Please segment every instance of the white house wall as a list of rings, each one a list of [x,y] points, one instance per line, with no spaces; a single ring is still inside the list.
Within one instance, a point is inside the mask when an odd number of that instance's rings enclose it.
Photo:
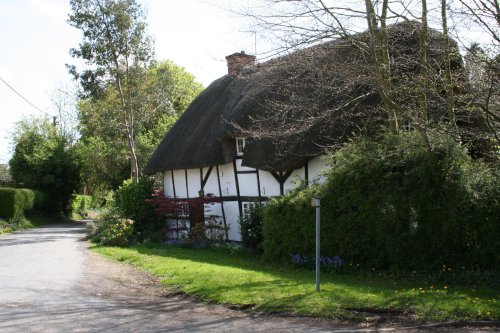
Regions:
[[[188,197],[188,193],[186,189],[186,183],[185,170],[173,170],[173,175],[174,183],[170,185],[173,187],[175,184],[175,189],[176,197],[181,198],[186,198]]]
[[[308,162],[308,166],[309,176],[310,182],[317,182],[322,183],[325,179],[324,175],[323,177],[322,175],[322,171],[323,172],[329,168],[328,163],[325,157],[323,156],[319,156],[312,159]]]
[[[260,185],[261,191],[261,195],[265,197],[279,196],[280,194],[280,186],[278,182],[270,172],[259,170]]]
[[[206,215],[213,215],[224,216],[226,223],[229,227],[229,239],[237,241],[241,240],[239,223],[238,222],[242,208],[241,202],[264,200],[269,197],[281,195],[281,186],[275,176],[279,177],[286,173],[276,173],[274,177],[270,172],[241,166],[241,159],[237,159],[233,162],[218,166],[218,175],[216,166],[212,167],[210,173],[207,177],[210,168],[206,167],[202,169],[202,176],[199,169],[164,171],[164,186],[165,196],[174,197],[174,184],[175,186],[175,198],[193,198],[199,196],[199,192],[202,188],[202,181],[206,182],[203,189],[205,194],[212,194],[219,197],[221,192],[223,202],[206,206]],[[326,161],[319,156],[309,161],[307,165],[292,171],[289,176],[283,184],[283,192],[285,193],[293,189],[301,179],[305,179],[307,173],[309,183],[325,180],[320,175],[328,166]],[[235,166],[237,172],[238,182],[235,176]]]
[[[204,188],[204,193],[207,194],[212,194],[219,197],[220,196],[219,191],[218,180],[217,175],[217,171],[215,167],[213,167],[209,175]],[[203,177],[205,178],[210,168],[203,168]]]
[[[300,181],[305,179],[305,167],[302,167],[302,168],[294,170],[293,171],[288,178],[284,184],[284,192],[286,193],[290,191],[295,188],[298,184]]]
[[[241,237],[239,221],[239,206],[237,201],[230,201],[228,202],[224,202],[224,208],[226,216],[226,222],[229,228],[228,234],[230,240],[240,241]]]

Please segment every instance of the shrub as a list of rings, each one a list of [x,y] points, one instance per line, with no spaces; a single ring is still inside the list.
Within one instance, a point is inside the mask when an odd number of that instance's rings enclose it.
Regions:
[[[33,209],[34,208],[41,208],[43,203],[43,196],[40,192],[28,189],[0,188],[0,217],[8,219],[15,218],[17,219],[23,216],[25,212]]]
[[[89,207],[91,203],[92,197],[87,195],[81,195],[77,194],[79,195],[74,195],[70,203],[71,211],[72,214],[77,214],[81,216],[85,216]]]
[[[90,221],[86,223],[85,228],[85,232],[87,236],[88,239],[93,239],[98,235],[99,231],[99,223],[95,221]]]
[[[242,242],[243,246],[244,246],[251,250],[255,253],[262,253],[262,243],[263,239],[262,230],[262,214],[263,204],[256,202],[256,203],[250,204],[247,213],[240,217],[239,221],[241,233]]]
[[[444,264],[453,267],[479,267],[483,269],[498,269],[500,226],[498,218],[500,214],[500,175],[480,161],[475,161],[470,158],[464,148],[444,134],[430,133],[429,138],[431,150],[418,133],[404,133],[397,135],[386,135],[376,140],[357,138],[330,156],[332,169],[328,172],[326,183],[291,193],[268,204],[264,212],[264,259],[288,261],[291,254],[313,255],[315,246],[314,210],[310,205],[310,199],[315,196],[321,197],[321,255],[342,257],[347,263],[378,269],[400,270],[437,271]]]
[[[131,179],[124,181],[115,194],[115,206],[118,213],[122,218],[130,219],[135,221],[134,226],[134,232],[139,240],[158,240],[161,238],[160,231],[163,225],[162,221],[155,213],[153,205],[145,200],[151,198],[154,188],[154,180],[149,178],[142,178],[136,183]]]
[[[91,240],[101,245],[116,246],[126,246],[131,242],[133,234],[133,227],[134,221],[127,219],[119,218],[118,216],[110,214],[104,220],[94,223],[91,222],[86,225],[86,233]]]
[[[51,198],[44,203],[44,210],[56,213],[69,213],[69,203],[74,192],[80,184],[80,172],[73,149],[66,138],[60,136],[47,119],[41,120],[35,120],[29,121],[22,121],[18,124],[19,128],[15,140],[15,147],[12,158],[9,162],[11,174],[16,183],[42,191]]]

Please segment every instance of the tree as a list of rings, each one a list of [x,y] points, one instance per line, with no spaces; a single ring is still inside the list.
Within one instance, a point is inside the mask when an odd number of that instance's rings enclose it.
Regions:
[[[56,112],[57,112],[57,116],[55,116],[54,121],[57,125],[58,134],[68,139],[71,143],[75,143],[79,135],[78,130],[78,123],[76,106],[78,101],[78,87],[74,83],[72,84],[60,85],[51,95],[51,99]]]
[[[12,158],[9,162],[11,175],[16,182],[22,186],[42,191],[51,199],[47,201],[47,209],[58,212],[68,213],[71,196],[77,190],[80,183],[79,170],[73,149],[68,143],[67,139],[59,134],[55,126],[46,118],[31,118],[17,122],[12,141],[14,152]]]
[[[193,75],[170,61],[152,63],[150,68],[142,69],[140,82],[136,82],[135,93],[133,100],[135,111],[135,135],[134,139],[139,170],[141,170],[165,134],[179,116],[202,90],[202,85],[196,82]],[[119,96],[113,84],[104,87],[99,98],[89,97],[80,99],[78,106],[78,116],[81,134],[81,139],[77,146],[82,166],[83,177],[87,186],[92,191],[98,188],[105,189],[115,188],[121,185],[126,176],[124,172],[127,163],[128,149],[121,133],[117,133],[116,128],[120,126],[121,120],[120,114],[115,112],[116,108],[119,104]],[[96,158],[89,159],[88,155]]]
[[[271,56],[307,48],[321,50],[318,46],[336,42],[341,48],[349,50],[357,49],[357,56],[352,59],[353,67],[340,61],[331,66],[332,70],[341,72],[352,71],[350,82],[344,81],[344,86],[359,84],[364,81],[372,96],[374,91],[381,102],[380,108],[385,114],[386,121],[391,131],[396,132],[409,127],[418,129],[425,138],[427,128],[435,126],[438,121],[456,133],[456,123],[461,124],[461,131],[470,124],[472,118],[477,117],[466,110],[466,81],[457,43],[448,38],[464,31],[467,23],[453,21],[452,30],[448,26],[449,17],[463,0],[446,1],[428,0],[413,2],[394,0],[337,1],[331,0],[303,0],[299,1],[265,0],[247,10],[235,10],[254,20],[252,30],[257,30],[261,36],[270,35],[279,44],[263,56]],[[418,43],[413,48],[413,52],[401,57],[393,46],[399,36],[391,32],[397,24],[406,23],[418,35]],[[473,1],[477,7],[488,2],[487,9],[481,7],[483,11],[473,17],[484,27],[494,27],[498,18],[492,5],[496,0]],[[317,72],[316,80],[326,79],[313,85],[326,91],[325,95],[333,93],[345,96],[344,91],[331,86],[332,78]],[[318,107],[308,101],[301,103],[293,95],[288,106],[282,100],[273,106],[281,106],[280,110],[296,112],[298,104],[311,109]],[[364,89],[361,93],[352,94],[349,101],[344,100],[344,105],[349,106],[368,96]],[[276,135],[271,125],[266,132],[260,128],[253,132],[256,136]],[[324,118],[318,114],[311,114],[310,121],[324,122]],[[436,39],[437,31],[441,30],[441,42],[432,44],[432,39]],[[303,81],[296,82],[294,89],[301,84],[305,86],[311,83]],[[290,118],[294,115],[288,113],[279,117]],[[262,118],[256,125],[261,126],[266,122]],[[288,131],[300,130],[302,123],[296,129],[289,127]],[[313,67],[303,71],[316,71]],[[297,90],[289,89],[288,95]],[[492,40],[498,34],[491,33]],[[406,73],[401,73],[398,69],[404,69]]]
[[[8,186],[12,185],[12,178],[7,164],[0,164],[0,187],[4,186]]]
[[[75,78],[80,80],[85,96],[99,99],[111,85],[115,87],[118,103],[113,106],[113,112],[118,112],[120,121],[116,123],[117,128],[123,132],[126,140],[129,153],[131,178],[137,181],[139,173],[135,139],[137,104],[134,99],[140,92],[136,89],[142,78],[143,68],[147,67],[153,57],[153,44],[146,32],[145,12],[135,0],[70,0],[71,12],[68,23],[83,32],[83,40],[78,49],[71,49],[72,57],[84,59],[88,67],[79,73],[75,66],[67,66]]]

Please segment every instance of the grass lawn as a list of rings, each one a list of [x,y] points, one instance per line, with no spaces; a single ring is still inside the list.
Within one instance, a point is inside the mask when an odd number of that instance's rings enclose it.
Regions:
[[[206,300],[269,312],[287,312],[296,314],[353,320],[366,319],[366,313],[401,314],[409,318],[424,321],[431,321],[447,319],[458,320],[495,320],[500,318],[500,303],[498,290],[489,288],[434,285],[423,282],[394,280],[374,274],[370,276],[334,275],[322,274],[321,292],[315,292],[315,281],[314,272],[274,267],[261,263],[258,258],[237,256],[225,252],[155,245],[139,245],[129,248],[95,247],[96,251],[111,258],[133,264],[161,278],[162,283],[168,288],[179,290]]]

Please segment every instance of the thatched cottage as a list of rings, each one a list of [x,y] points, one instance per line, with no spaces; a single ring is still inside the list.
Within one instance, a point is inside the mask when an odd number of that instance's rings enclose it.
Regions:
[[[347,40],[338,40],[303,50],[259,64],[255,64],[255,57],[241,52],[227,56],[228,73],[211,84],[196,98],[166,135],[143,171],[147,174],[163,173],[165,195],[174,198],[191,198],[210,193],[220,198],[222,202],[210,207],[211,213],[221,215],[229,228],[228,239],[240,240],[238,219],[245,211],[250,203],[281,195],[292,189],[300,179],[308,183],[317,180],[328,164],[322,157],[327,151],[342,144],[354,133],[369,133],[387,121],[374,80],[370,75],[368,55]],[[418,72],[418,26],[411,24],[399,24],[390,28],[389,38],[395,85],[400,102],[410,106],[415,103],[414,75],[407,74]],[[438,64],[443,57],[444,36],[431,30],[427,56]],[[442,99],[438,92],[428,96],[431,117],[439,120],[447,116],[438,112]],[[366,34],[354,36],[359,44],[368,40]],[[453,61],[452,67],[461,67],[459,56]]]

